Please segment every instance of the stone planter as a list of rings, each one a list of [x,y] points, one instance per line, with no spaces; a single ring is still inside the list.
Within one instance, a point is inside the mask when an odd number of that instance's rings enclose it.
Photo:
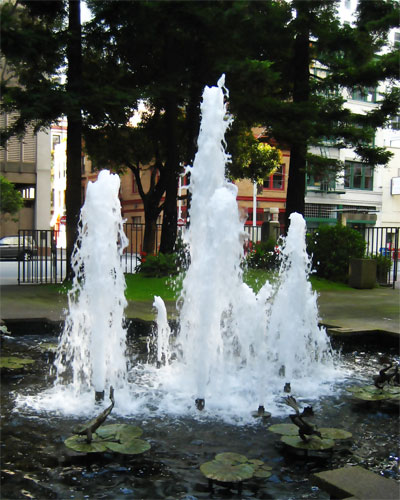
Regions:
[[[349,285],[354,288],[363,289],[368,289],[373,288],[376,284],[377,269],[377,265],[376,260],[372,259],[352,258],[349,265]]]

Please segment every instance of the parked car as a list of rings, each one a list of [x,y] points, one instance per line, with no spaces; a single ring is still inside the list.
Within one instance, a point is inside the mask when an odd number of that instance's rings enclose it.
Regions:
[[[20,237],[16,235],[8,236],[0,238],[0,259],[9,260],[30,260],[35,255],[37,255],[37,247],[34,240],[31,236],[26,236]]]

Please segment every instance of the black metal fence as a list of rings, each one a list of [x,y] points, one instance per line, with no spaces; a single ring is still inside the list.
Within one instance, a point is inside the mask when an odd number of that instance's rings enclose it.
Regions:
[[[400,258],[399,240],[400,230],[398,227],[367,227],[364,234],[366,245],[366,256],[377,258],[377,277],[380,284],[386,284],[394,287],[397,280],[398,270],[398,265]]]
[[[57,247],[56,233],[52,230],[19,230],[19,249],[18,254],[25,256],[19,261],[18,270],[18,284],[41,283],[60,283],[65,279],[67,266],[65,248]],[[395,227],[370,227],[365,229],[364,235],[366,243],[366,256],[376,257],[378,264],[378,283],[394,286],[397,279],[400,256],[399,242],[400,236],[400,229]],[[125,223],[123,228],[128,239],[128,245],[124,252],[122,261],[124,273],[134,273],[143,256],[144,224]],[[261,239],[260,227],[245,226],[245,230],[253,242]],[[158,253],[161,236],[161,224],[158,223],[155,238],[155,253]],[[180,226],[178,232],[182,231],[185,226]]]
[[[66,252],[65,248],[57,248],[55,231],[51,230],[19,230],[18,255],[24,256],[19,260],[18,271],[18,284],[35,283],[57,283],[62,282],[66,275]]]
[[[18,254],[26,257],[19,260],[18,271],[18,284],[60,283],[66,278],[67,262],[66,249],[57,245],[57,233],[53,230],[19,230],[19,249]],[[124,273],[134,273],[143,256],[144,224],[124,223],[124,231],[128,239],[128,245],[124,252],[122,260]],[[154,253],[158,253],[161,237],[161,224],[157,224],[155,238],[155,246]],[[178,230],[182,230],[181,226]]]

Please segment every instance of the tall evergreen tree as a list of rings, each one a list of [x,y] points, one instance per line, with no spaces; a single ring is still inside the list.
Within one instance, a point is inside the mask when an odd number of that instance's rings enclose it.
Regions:
[[[1,8],[1,19],[3,66],[1,86],[3,109],[8,112],[18,111],[18,117],[8,129],[2,131],[2,145],[11,135],[23,135],[28,125],[33,123],[36,131],[49,126],[64,114],[68,119],[67,165],[66,209],[67,213],[67,276],[71,276],[71,255],[77,232],[77,226],[81,204],[81,142],[82,138],[81,109],[82,105],[80,0],[40,0],[35,2],[19,0],[15,2],[4,2]],[[62,84],[62,72],[67,62],[67,84]]]
[[[295,211],[304,214],[306,173],[315,171],[336,173],[343,166],[336,159],[310,154],[310,148],[324,146],[329,138],[331,148],[353,148],[362,161],[374,166],[387,163],[391,154],[371,144],[377,127],[384,126],[390,116],[396,115],[399,108],[399,90],[394,80],[398,77],[398,50],[392,50],[382,54],[377,54],[387,41],[388,30],[398,25],[398,5],[393,0],[359,0],[356,26],[342,25],[337,12],[338,2],[329,0],[292,0],[291,5],[294,15],[287,27],[291,42],[282,63],[276,66],[280,73],[279,80],[287,86],[288,98],[275,100],[261,98],[255,114],[280,143],[287,144],[291,151],[286,209],[286,229],[290,214]],[[345,100],[342,95],[344,89],[375,87],[382,82],[392,83],[390,90],[380,98],[375,109],[364,115],[354,113],[344,106]],[[313,69],[319,69],[326,74],[321,79]]]
[[[247,138],[241,145],[247,144],[248,132],[253,123],[247,113],[248,98],[243,92],[253,75],[263,72],[265,93],[272,92],[275,81],[271,77],[267,86],[265,82],[270,72],[269,64],[252,61],[259,53],[259,45],[252,38],[253,28],[252,15],[258,15],[252,2],[203,1],[185,2],[114,2],[88,1],[95,15],[92,24],[93,41],[88,42],[87,47],[97,65],[111,70],[106,73],[108,82],[116,92],[126,96],[126,114],[107,109],[104,115],[103,128],[98,128],[98,117],[94,118],[92,127],[90,116],[86,133],[88,151],[102,164],[107,153],[99,145],[106,140],[110,146],[109,164],[126,166],[134,172],[144,204],[146,224],[145,249],[154,249],[154,228],[157,217],[163,210],[163,226],[160,251],[167,253],[173,251],[176,238],[178,177],[182,170],[182,164],[190,164],[194,157],[200,120],[199,109],[204,85],[215,85],[221,74],[226,73],[228,87],[240,76],[240,83],[232,90],[232,110],[238,120],[232,135],[237,146],[239,134]],[[148,111],[136,131],[126,126],[129,111],[135,108],[139,99],[144,99]],[[289,10],[278,2],[265,2],[261,10],[280,22]],[[141,186],[140,170],[147,161],[153,173],[149,191],[145,194]],[[251,172],[258,177],[261,169],[255,167],[257,161],[247,161],[247,173]],[[138,136],[147,136],[147,151],[139,145]],[[232,171],[236,177],[245,174],[235,163]],[[254,149],[254,140],[249,149],[257,153],[259,168],[262,151]],[[233,103],[237,98],[246,104],[235,107]],[[271,51],[277,40],[271,36]],[[93,117],[98,112],[94,102]],[[264,167],[269,163],[263,158]]]
[[[66,216],[67,262],[67,277],[72,278],[71,256],[78,232],[78,226],[81,204],[81,175],[82,137],[82,35],[81,31],[80,0],[68,0],[68,26],[66,47],[67,51],[67,74],[66,97],[67,106],[65,111],[68,125],[67,146],[67,168],[66,191]]]

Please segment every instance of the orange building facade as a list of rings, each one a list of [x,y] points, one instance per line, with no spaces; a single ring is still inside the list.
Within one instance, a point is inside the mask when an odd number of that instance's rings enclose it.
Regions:
[[[282,151],[282,162],[281,167],[265,180],[262,185],[256,185],[248,179],[235,181],[238,190],[237,201],[241,217],[253,241],[261,240],[261,229],[266,222],[274,221],[277,235],[281,233],[284,227],[284,216],[286,204],[286,197],[290,155],[288,151]],[[121,178],[120,197],[123,217],[128,224],[136,225],[140,224],[144,225],[145,221],[143,203],[133,173],[129,169]],[[85,158],[82,163],[82,199],[84,199],[87,183],[97,179],[97,171],[93,169],[90,160]],[[185,225],[187,216],[187,205],[186,200],[178,200],[177,204],[178,220],[179,224]],[[148,190],[150,179],[150,171],[143,171],[141,179],[144,191]],[[187,179],[183,176],[180,181],[179,194],[182,196],[186,194]],[[162,222],[162,212],[159,219],[160,226]],[[137,234],[134,239],[141,238]],[[128,235],[130,240],[134,237]]]

